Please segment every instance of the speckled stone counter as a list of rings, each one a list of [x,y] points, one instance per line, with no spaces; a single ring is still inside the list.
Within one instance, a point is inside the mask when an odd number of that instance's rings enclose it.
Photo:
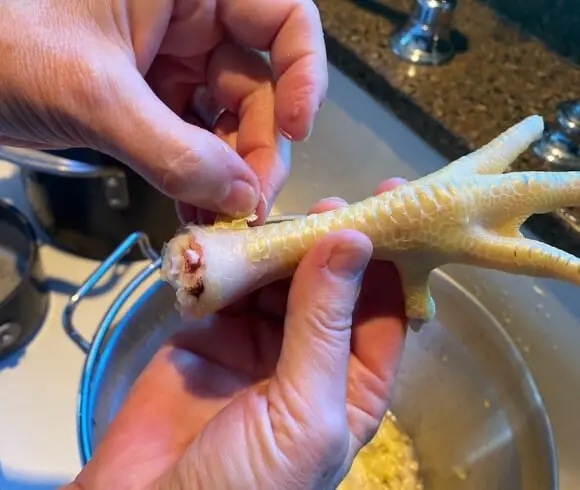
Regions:
[[[389,48],[389,38],[394,29],[405,22],[412,6],[412,0],[317,0],[324,27],[329,60],[395,114],[434,148],[451,160],[487,142],[516,122],[531,114],[541,114],[548,123],[553,120],[556,106],[561,101],[580,97],[580,69],[554,54],[533,38],[525,35],[517,28],[504,22],[486,6],[474,0],[461,0],[454,21],[455,30],[454,37],[460,51],[450,63],[438,67],[416,66],[400,60]],[[525,224],[544,241],[580,256],[580,237],[555,215],[532,216]],[[511,168],[516,170],[541,168],[541,161],[528,150]]]

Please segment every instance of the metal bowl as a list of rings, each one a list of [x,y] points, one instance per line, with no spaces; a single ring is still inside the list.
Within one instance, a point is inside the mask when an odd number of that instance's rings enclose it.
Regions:
[[[414,440],[425,490],[556,490],[558,486],[557,458],[549,419],[531,374],[519,352],[491,313],[473,296],[464,290],[452,277],[441,270],[432,273],[431,286],[438,309],[437,319],[424,327],[419,333],[409,332],[401,367],[397,377],[391,409],[402,427]],[[134,233],[100,267],[72,298],[65,312],[66,331],[88,353],[79,393],[78,428],[81,457],[84,465],[89,460],[140,373],[167,338],[182,328],[175,307],[174,291],[158,279],[159,258],[149,246],[146,236]],[[108,269],[137,243],[151,262],[121,294],[109,310],[90,344],[81,338],[70,321],[77,305]],[[115,324],[115,319],[129,297],[148,280],[155,281]]]

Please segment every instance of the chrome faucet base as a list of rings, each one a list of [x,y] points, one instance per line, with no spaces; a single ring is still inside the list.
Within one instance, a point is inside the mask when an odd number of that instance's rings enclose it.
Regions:
[[[416,64],[435,65],[440,65],[452,59],[455,54],[454,48],[450,41],[446,39],[427,37],[421,26],[415,25],[394,34],[391,40],[391,47],[395,54],[406,61]]]
[[[556,121],[557,127],[549,131],[546,131],[540,140],[536,144],[532,146],[534,153],[544,161],[546,165],[554,169],[565,170],[580,170],[580,100],[574,101],[566,101],[558,105],[556,116]]]
[[[578,145],[568,139],[565,134],[559,131],[553,131],[544,135],[533,147],[534,153],[541,158],[550,166],[555,169],[562,170],[580,170],[580,155]]]
[[[392,35],[390,42],[393,52],[402,59],[415,64],[440,65],[452,59],[456,51],[451,39],[451,28],[453,15],[457,5],[457,0],[416,0],[414,11],[406,24]]]

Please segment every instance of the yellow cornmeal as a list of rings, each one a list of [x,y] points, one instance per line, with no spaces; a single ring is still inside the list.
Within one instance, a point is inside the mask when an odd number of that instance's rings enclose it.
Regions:
[[[336,490],[424,490],[419,474],[419,467],[415,454],[412,441],[409,436],[401,431],[393,414],[387,412],[375,436],[366,446],[361,449],[356,457],[348,474]]]

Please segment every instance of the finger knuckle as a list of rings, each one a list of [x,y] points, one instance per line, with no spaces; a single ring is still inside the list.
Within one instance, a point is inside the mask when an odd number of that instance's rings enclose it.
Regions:
[[[307,72],[308,73],[303,74],[297,82],[293,97],[295,97],[295,104],[298,109],[305,111],[312,105],[312,101],[317,98],[320,90],[321,81],[316,74]],[[304,59],[305,65],[307,60]]]
[[[201,158],[198,152],[190,148],[177,148],[179,149],[167,152],[167,159],[162,166],[161,172],[162,174],[160,181],[162,190],[169,195],[177,198],[185,193],[186,190],[192,188],[192,180],[196,179],[198,175],[201,162]]]
[[[312,324],[316,326],[321,330],[339,331],[348,329],[351,324],[352,306],[343,301],[328,296],[314,301],[310,310],[310,320]]]

